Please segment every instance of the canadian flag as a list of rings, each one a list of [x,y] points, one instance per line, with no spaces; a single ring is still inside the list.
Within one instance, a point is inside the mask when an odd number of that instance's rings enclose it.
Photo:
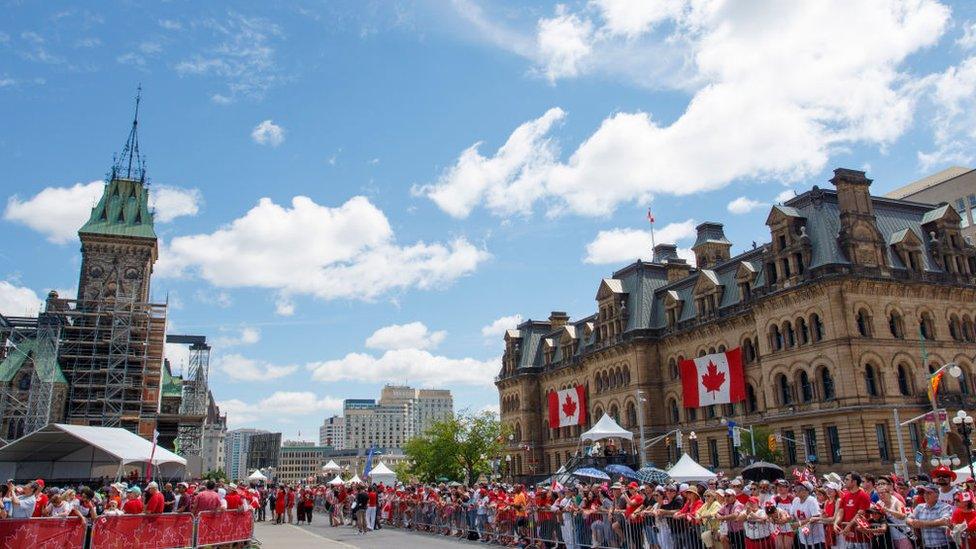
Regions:
[[[683,390],[683,405],[687,408],[695,408],[718,404],[734,403],[745,399],[745,390],[744,373],[741,358],[741,348],[736,348],[725,352],[707,355],[699,358],[684,360],[679,364]]]
[[[584,425],[586,421],[585,391],[583,385],[572,388],[550,392],[548,396],[549,420],[550,428],[558,428],[577,425]]]

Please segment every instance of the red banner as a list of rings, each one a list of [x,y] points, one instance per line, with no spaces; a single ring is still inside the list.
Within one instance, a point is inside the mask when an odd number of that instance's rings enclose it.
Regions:
[[[186,513],[173,514],[158,514],[111,516],[101,516],[96,519],[92,533],[92,549],[127,549],[131,548],[150,549],[163,549],[193,547],[193,515]]]
[[[29,547],[33,549],[59,549],[67,547],[83,547],[85,538],[86,528],[85,523],[78,517],[64,518],[10,519],[0,520],[0,547]]]
[[[197,536],[197,545],[202,546],[251,540],[253,528],[253,513],[248,509],[237,511],[209,511],[200,513],[199,518]]]

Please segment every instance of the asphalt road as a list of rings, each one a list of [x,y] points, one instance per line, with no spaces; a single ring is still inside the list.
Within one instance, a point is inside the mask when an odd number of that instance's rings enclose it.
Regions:
[[[309,547],[377,549],[399,549],[421,547],[425,549],[471,549],[475,547],[487,547],[484,545],[454,538],[415,533],[389,528],[384,528],[360,536],[353,526],[344,526],[335,528],[328,526],[327,522],[320,516],[315,516],[311,526],[275,525],[268,523],[255,523],[255,533],[263,548],[272,549],[293,549]]]

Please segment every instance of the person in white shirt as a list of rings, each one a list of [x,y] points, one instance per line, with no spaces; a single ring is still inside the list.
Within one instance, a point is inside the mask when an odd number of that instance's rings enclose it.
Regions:
[[[800,546],[809,549],[823,549],[826,539],[823,524],[818,521],[822,511],[816,498],[812,495],[813,487],[810,482],[802,482],[797,484],[795,488],[798,497],[794,501],[790,516],[798,522],[799,540]]]

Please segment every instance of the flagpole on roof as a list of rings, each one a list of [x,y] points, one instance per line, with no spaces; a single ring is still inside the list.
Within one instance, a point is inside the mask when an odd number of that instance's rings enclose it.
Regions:
[[[656,247],[654,231],[654,218],[649,207],[647,214],[647,218],[649,222],[650,226],[652,245],[652,251],[654,247]]]

